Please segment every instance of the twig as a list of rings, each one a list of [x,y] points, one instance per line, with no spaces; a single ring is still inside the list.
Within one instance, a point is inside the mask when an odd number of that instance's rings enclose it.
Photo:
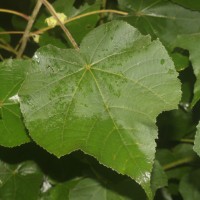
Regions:
[[[59,25],[62,29],[68,38],[71,43],[75,49],[79,50],[79,48],[76,42],[73,37],[69,31],[60,20],[57,15],[55,10],[47,0],[40,0],[45,6],[50,13],[57,21]]]
[[[112,13],[126,16],[127,15],[129,14],[126,12],[115,10],[109,9],[107,10],[99,10],[93,11],[86,13],[70,18],[66,20],[65,20],[64,24],[66,24],[81,18],[86,17],[92,15],[103,13]],[[45,27],[45,28],[38,30],[32,33],[33,34],[39,34],[44,33],[44,32],[54,28],[55,27]]]
[[[9,34],[24,34],[24,31],[2,31],[1,33],[0,31],[0,35]]]
[[[30,17],[27,15],[23,13],[21,13],[17,11],[5,9],[3,9],[1,7],[0,12],[6,13],[10,13],[21,17],[27,20],[28,21]]]
[[[18,58],[20,58],[22,55],[26,47],[29,36],[29,34],[31,30],[32,26],[39,11],[42,5],[41,1],[39,0],[38,0],[35,7],[29,20],[26,28],[21,40],[21,45],[18,52],[17,57]]]
[[[177,167],[181,165],[189,163],[194,160],[194,157],[185,157],[187,158],[180,159],[171,163],[164,165],[163,168],[165,170],[169,170],[173,168]]]
[[[194,139],[181,139],[180,142],[187,143],[194,144]]]
[[[1,48],[16,55],[17,55],[17,51],[16,53],[15,48],[14,50],[11,46],[0,44],[0,48]]]

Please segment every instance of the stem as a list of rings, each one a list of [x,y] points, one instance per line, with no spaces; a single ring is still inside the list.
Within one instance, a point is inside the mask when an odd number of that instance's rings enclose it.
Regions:
[[[194,144],[194,140],[192,139],[181,139],[180,142],[187,143]]]
[[[0,48],[1,48],[16,55],[17,55],[17,51],[11,47],[6,45],[0,44]]]
[[[74,21],[78,19],[92,15],[103,13],[113,13],[121,15],[128,15],[128,13],[126,12],[115,10],[109,9],[107,10],[99,10],[93,11],[86,13],[70,18],[66,20],[64,24],[66,24],[70,22]],[[35,34],[39,34],[44,33],[44,32],[49,30],[55,27],[47,27],[42,29],[41,29],[34,32],[32,33]]]
[[[106,8],[107,0],[102,0],[102,8],[105,9]]]
[[[4,59],[2,55],[0,53],[0,58],[3,62],[4,60]],[[0,107],[1,107],[1,106],[0,105]]]
[[[21,13],[17,11],[5,9],[3,9],[1,7],[0,12],[6,13],[10,13],[21,17],[28,21],[29,20],[29,16],[25,14]]]
[[[0,35],[7,34],[24,34],[24,31],[2,31],[4,32],[0,32]]]
[[[21,40],[21,45],[18,52],[17,57],[18,58],[20,58],[22,55],[26,47],[29,36],[30,31],[32,27],[36,17],[42,5],[41,1],[39,0],[38,0],[35,7],[29,20],[26,28]]]
[[[47,0],[40,0],[45,6],[50,13],[57,21],[60,26],[68,38],[72,45],[76,50],[79,50],[79,48],[76,42],[73,37],[69,31],[60,20],[57,15],[55,10]]]
[[[171,163],[164,165],[163,168],[165,170],[169,170],[178,166],[189,163],[194,160],[194,157],[185,157],[187,158],[180,159]]]

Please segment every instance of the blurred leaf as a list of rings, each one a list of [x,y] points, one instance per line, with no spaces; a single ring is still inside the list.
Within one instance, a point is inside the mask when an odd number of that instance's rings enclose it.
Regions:
[[[192,10],[200,10],[200,5],[198,1],[194,0],[188,0],[190,1],[186,0],[171,0],[171,1],[180,5],[184,7],[188,8]]]
[[[179,141],[183,138],[186,137],[195,130],[195,125],[193,121],[193,117],[192,112],[187,111],[189,104],[183,104],[182,102],[181,106],[185,109],[180,109],[174,110],[167,112],[162,113],[158,118],[157,120],[157,124],[159,128],[159,133],[160,139],[159,143],[163,145],[161,146],[165,146],[168,144],[172,141]]]
[[[39,45],[41,46],[45,46],[47,44],[51,44],[60,48],[66,48],[68,44],[67,43],[67,42],[63,40],[65,39],[61,40],[58,36],[57,38],[58,35],[56,30],[56,34],[52,34],[46,33],[48,32],[41,34],[43,35],[40,35],[39,41]]]
[[[137,190],[138,186],[131,183],[133,182],[127,181],[122,182],[117,186],[116,190],[115,187],[111,185],[107,186],[103,185],[95,180],[90,178],[86,178],[81,180],[80,180],[78,184],[69,191],[69,200],[127,200],[146,199],[144,193],[141,193],[141,190]]]
[[[171,48],[173,43],[176,39],[177,35],[182,34],[189,34],[198,32],[200,28],[200,13],[196,11],[192,11],[184,8],[176,4],[174,4],[167,0],[150,0],[146,1],[136,0],[135,1],[129,0],[118,0],[120,8],[129,12],[128,16],[121,18],[124,20],[138,28],[143,34],[150,34],[154,38],[158,37],[166,46]]]
[[[27,135],[22,119],[21,112],[19,106],[19,100],[18,91],[21,86],[22,82],[24,81],[25,75],[31,63],[30,61],[8,60],[0,63],[0,100],[0,145],[4,146],[9,147],[17,146],[30,141],[29,137]]]
[[[100,8],[100,4],[97,0],[94,4],[90,5],[87,3],[85,3],[77,9],[74,6],[75,0],[57,0],[51,5],[55,8],[56,12],[63,13],[67,16],[68,20],[69,19],[78,15],[86,13],[92,11],[99,10]],[[79,44],[85,35],[95,27],[100,16],[96,15],[92,15],[82,18],[78,19],[69,23],[66,25],[70,32],[73,36],[76,42]],[[58,44],[64,41],[61,40],[65,39],[66,40],[64,33],[59,29],[59,35],[52,34],[53,29],[50,33],[49,31],[45,34],[50,36],[47,38],[51,38],[54,37],[53,43],[50,39],[46,39],[45,37],[41,37],[41,39],[40,46],[50,44],[54,45],[58,47],[62,47],[61,46],[56,44],[54,41],[61,41]],[[42,13],[38,19],[36,20],[35,27],[40,29],[46,27],[47,25],[45,22],[45,18],[49,17],[49,13],[42,12]]]
[[[5,200],[20,200],[24,199],[35,200],[37,199],[39,194],[43,176],[42,175],[35,164],[35,163],[28,161],[30,162],[24,162],[17,164],[8,164],[1,161],[0,162],[0,199]]]
[[[128,175],[134,179],[144,188],[149,197],[151,196],[150,185],[150,174],[153,162],[155,150],[155,140],[157,133],[155,122],[157,115],[164,110],[168,110],[176,108],[180,97],[180,84],[177,78],[177,74],[174,68],[173,63],[161,43],[158,41],[151,42],[150,37],[141,35],[136,29],[124,22],[120,21],[115,21],[98,27],[85,37],[80,47],[80,51],[70,49],[62,50],[52,46],[48,46],[40,49],[34,56],[36,63],[32,67],[32,72],[28,74],[20,92],[21,103],[21,107],[25,120],[26,125],[30,132],[31,137],[40,145],[55,155],[59,157],[69,153],[75,150],[80,149],[96,158],[105,165],[114,169],[120,173]]]
[[[11,42],[10,41],[10,35],[8,34],[0,34],[0,43],[4,43],[3,44]],[[4,32],[6,30],[0,27],[0,32]]]
[[[171,151],[167,149],[161,149],[156,152],[156,159],[158,159],[161,164],[164,168],[165,170],[172,169],[178,166],[189,163],[189,162],[194,161],[197,157],[194,151],[193,150],[193,145],[189,144],[180,144],[176,146],[171,150]]]
[[[195,170],[197,171],[194,171],[189,174],[187,174],[181,179],[179,187],[179,190],[184,200],[199,200],[200,198],[200,170]]]
[[[156,191],[156,190],[163,187],[168,185],[168,181],[167,176],[163,168],[157,160],[155,160],[154,165],[151,176],[151,187],[154,195]]]
[[[200,122],[197,126],[197,130],[194,142],[194,150],[200,157]]]
[[[181,71],[188,67],[189,65],[189,59],[188,57],[176,52],[173,53],[169,55],[171,56],[173,60],[177,71]]]
[[[185,49],[189,50],[189,57],[193,67],[195,76],[196,76],[196,80],[194,88],[194,95],[191,106],[194,106],[200,98],[200,61],[199,57],[200,51],[200,33],[196,33],[198,34],[188,35],[181,35],[179,36],[175,45]]]

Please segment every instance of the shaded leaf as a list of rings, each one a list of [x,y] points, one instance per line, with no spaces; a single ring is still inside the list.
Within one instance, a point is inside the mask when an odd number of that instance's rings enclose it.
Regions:
[[[200,5],[198,1],[194,0],[189,0],[191,1],[185,0],[171,0],[171,1],[180,5],[184,7],[188,8],[192,10],[200,10]]]
[[[67,0],[69,1],[63,0],[57,0],[51,5],[55,8],[56,12],[63,13],[67,16],[68,19],[86,13],[100,9],[100,4],[97,0],[94,4],[90,5],[87,3],[85,3],[77,9],[74,6],[75,0]],[[96,15],[92,15],[86,17],[75,20],[66,24],[67,27],[77,43],[81,43],[80,42],[86,34],[94,28],[100,16]],[[64,44],[63,40],[65,40],[65,36],[59,28],[59,36],[57,33],[56,35],[51,32],[47,31],[46,35],[49,34],[48,39],[45,37],[41,37],[40,40],[40,46],[50,44],[55,45],[54,41],[58,41],[58,45],[56,44],[57,47],[63,47],[59,44],[62,43]],[[46,27],[47,25],[45,22],[45,18],[49,17],[49,13],[47,13],[43,12],[41,16],[38,18],[36,22],[35,27],[40,28]],[[54,36],[53,43],[50,38],[53,38]]]
[[[200,122],[197,126],[197,130],[194,142],[194,150],[200,157]]]
[[[5,200],[17,200],[28,199],[33,200],[37,199],[40,191],[40,187],[42,183],[42,175],[35,164],[36,163],[30,162],[24,162],[17,164],[8,164],[1,161],[0,162],[0,199]]]
[[[21,112],[19,106],[19,100],[18,91],[21,85],[24,80],[26,72],[31,62],[29,61],[25,61],[9,60],[4,62],[0,63],[0,145],[8,147],[18,146],[19,145],[28,142],[30,140],[26,133],[25,127],[22,120]]]
[[[182,7],[176,4],[174,4],[167,0],[151,0],[147,1],[135,0],[136,1],[128,0],[118,0],[120,8],[129,12],[128,16],[122,18],[139,29],[143,34],[150,34],[154,38],[158,37],[167,47],[171,47],[172,43],[176,40],[177,35],[182,34],[189,34],[198,32],[200,28],[200,13],[196,11],[192,11]]]
[[[197,171],[194,171],[189,174],[187,174],[181,179],[179,187],[179,190],[184,200],[199,200],[200,198],[200,181],[199,183],[200,175],[200,170],[195,170]]]
[[[30,132],[31,137],[41,146],[49,151],[59,157],[76,150],[80,149],[96,158],[105,165],[123,174],[127,174],[138,182],[145,190],[149,197],[151,197],[150,184],[150,175],[152,168],[155,150],[155,139],[157,136],[157,129],[155,123],[157,115],[164,110],[169,110],[177,107],[178,102],[180,98],[180,84],[177,78],[177,74],[174,69],[173,63],[162,45],[159,41],[150,42],[150,37],[141,35],[136,29],[124,22],[115,21],[110,23],[100,26],[88,34],[81,43],[80,51],[69,49],[65,50],[49,46],[42,48],[36,53],[34,57],[37,62],[32,68],[32,72],[28,74],[20,92],[21,102],[21,107],[25,120],[26,125]]]
[[[155,160],[151,176],[151,187],[154,195],[156,191],[156,190],[168,185],[168,179],[166,174],[163,168],[157,160]]]
[[[189,59],[188,57],[176,52],[169,55],[171,56],[173,60],[177,71],[181,71],[188,67],[189,65]]]
[[[103,185],[97,181],[93,179],[89,178],[86,178],[79,181],[78,184],[69,191],[69,200],[124,200],[141,199],[145,199],[145,197],[144,193],[141,193],[141,190],[137,190],[137,186],[131,183],[130,181],[126,182],[120,182],[122,183],[118,185],[118,190],[115,190],[112,186],[109,188]],[[120,192],[122,193],[120,195],[119,191]]]
[[[191,105],[192,106],[194,106],[200,98],[200,61],[199,57],[200,49],[200,35],[198,32],[197,34],[185,35],[181,35],[179,36],[175,45],[185,49],[189,50],[189,58],[192,63],[194,71],[195,77],[196,75],[196,80],[194,88],[194,94],[193,99]]]

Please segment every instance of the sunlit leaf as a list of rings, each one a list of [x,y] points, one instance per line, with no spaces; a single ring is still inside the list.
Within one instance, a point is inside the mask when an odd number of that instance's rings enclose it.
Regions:
[[[18,91],[25,77],[26,72],[31,62],[27,61],[7,60],[9,61],[1,62],[0,65],[0,145],[2,145],[8,147],[18,146],[19,145],[27,142],[30,140],[26,133],[25,127],[22,120],[21,112],[19,106],[19,100]]]
[[[145,190],[149,197],[151,197],[150,184],[150,175],[153,163],[155,150],[155,139],[157,136],[157,129],[155,124],[157,115],[162,111],[176,108],[180,98],[180,84],[177,78],[177,74],[174,69],[173,63],[162,45],[159,41],[155,41],[151,42],[150,37],[141,35],[136,29],[124,22],[115,21],[110,23],[100,26],[88,34],[81,43],[80,51],[69,49],[64,50],[51,46],[43,47],[35,54],[34,58],[36,62],[32,67],[32,72],[28,74],[20,92],[21,103],[21,107],[25,120],[26,125],[30,132],[31,137],[40,145],[49,151],[59,157],[79,149],[97,158],[99,162],[123,174],[127,174],[138,182]]]

